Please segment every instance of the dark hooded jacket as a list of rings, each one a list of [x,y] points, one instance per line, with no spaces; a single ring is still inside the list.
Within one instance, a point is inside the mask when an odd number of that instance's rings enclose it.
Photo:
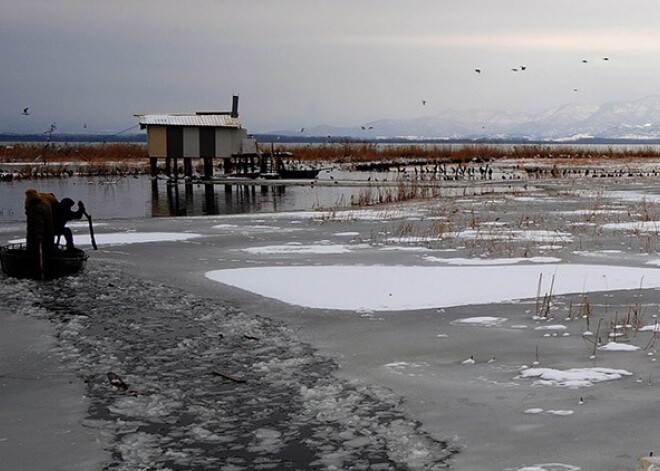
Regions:
[[[63,198],[62,200],[52,205],[53,221],[55,235],[60,235],[64,234],[65,225],[72,220],[80,220],[85,209],[79,204],[78,211],[72,211],[71,209],[75,202],[69,198]]]

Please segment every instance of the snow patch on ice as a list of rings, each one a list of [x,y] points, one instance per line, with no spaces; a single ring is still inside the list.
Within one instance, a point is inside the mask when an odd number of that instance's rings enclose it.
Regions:
[[[531,466],[525,466],[515,471],[579,471],[582,469],[579,467],[566,464],[556,463],[546,463],[544,464],[535,464]]]
[[[660,288],[660,271],[651,268],[623,267],[599,265],[537,264],[489,267],[417,266],[344,266],[281,266],[226,269],[207,272],[206,277],[215,281],[253,292],[262,296],[277,299],[290,304],[321,309],[396,311],[492,303],[536,298],[540,278],[542,280],[541,293],[549,292],[554,279],[552,291],[555,296],[561,294],[638,289],[642,279],[644,288]]]
[[[639,331],[643,331],[660,332],[660,324],[652,324],[654,325],[649,325],[641,327],[639,330]]]
[[[574,414],[574,411],[570,410],[547,410],[546,413],[551,415],[564,416],[569,416]]]
[[[633,345],[614,342],[610,342],[603,346],[599,347],[599,350],[608,351],[622,351],[626,352],[639,350],[641,348]]]
[[[350,248],[342,244],[321,244],[305,245],[298,243],[289,243],[282,245],[277,245],[258,247],[253,247],[242,249],[245,252],[253,254],[269,255],[270,254],[317,254],[321,255],[336,254],[343,254],[351,252]]]
[[[153,232],[119,232],[115,233],[101,233],[95,235],[95,240],[100,247],[111,245],[118,245],[138,243],[163,242],[182,241],[188,240],[193,238],[202,237],[202,234],[192,233]],[[87,246],[91,245],[91,241],[79,236],[75,240],[76,244],[82,246]],[[24,243],[26,239],[14,239],[8,243]]]
[[[523,369],[517,378],[540,378],[532,383],[535,385],[540,385],[564,387],[576,388],[581,387],[590,387],[595,383],[619,379],[625,376],[633,375],[628,370],[597,367],[595,368],[576,368],[564,370],[549,368],[531,368]]]
[[[557,231],[529,230],[530,231],[509,230],[493,230],[479,231],[470,229],[454,234],[457,238],[481,240],[500,240],[523,241],[544,242],[548,243],[569,242],[573,240],[572,235],[568,233]]]
[[[495,327],[499,326],[503,324],[507,321],[507,318],[495,317],[483,316],[481,317],[474,317],[459,319],[451,322],[450,325],[478,326],[487,327]]]
[[[431,256],[427,256],[422,259],[432,262],[440,262],[452,265],[470,266],[487,265],[511,265],[521,263],[557,263],[561,261],[561,259],[554,257],[509,258],[489,259],[473,258],[469,259],[465,258],[444,258]]]
[[[567,329],[567,327],[563,325],[547,325],[543,326],[535,327],[535,330],[563,330]]]
[[[610,230],[633,231],[636,232],[660,232],[660,221],[638,221],[636,222],[608,223],[601,226],[603,229]]]

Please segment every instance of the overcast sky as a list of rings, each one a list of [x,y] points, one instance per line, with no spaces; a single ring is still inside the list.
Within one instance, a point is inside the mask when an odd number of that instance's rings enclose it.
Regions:
[[[192,1],[170,0],[0,0],[0,88],[0,131],[42,132],[54,121],[62,132],[117,132],[136,124],[134,113],[230,110],[232,94],[240,95],[240,119],[249,132],[255,133],[319,125],[358,125],[382,118],[407,118],[435,115],[447,110],[493,110],[533,114],[569,103],[598,104],[615,101],[630,101],[660,93],[660,1],[559,0],[382,0]],[[21,115],[24,107],[29,107],[29,116]]]

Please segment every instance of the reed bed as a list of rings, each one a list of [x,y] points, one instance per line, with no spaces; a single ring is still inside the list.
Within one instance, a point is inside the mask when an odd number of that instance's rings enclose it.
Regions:
[[[468,144],[444,145],[421,144],[383,145],[372,143],[345,142],[321,145],[276,146],[276,152],[292,152],[297,160],[312,162],[347,163],[372,162],[439,163],[452,163],[485,162],[501,159],[542,160],[550,159],[557,164],[566,164],[576,161],[612,160],[621,161],[631,161],[660,158],[660,150],[649,146],[643,146],[632,148],[618,148],[612,147],[597,149],[588,147],[547,145]],[[34,162],[36,158],[52,162],[75,161],[92,162],[116,162],[128,159],[148,159],[147,147],[143,144],[114,143],[110,144],[75,145],[50,143],[48,144],[17,144],[0,146],[0,162]]]
[[[66,144],[54,144],[21,144],[0,146],[0,181],[10,181],[18,179],[28,179],[71,176],[75,175],[86,176],[121,176],[129,174],[143,174],[149,172],[149,165],[146,146],[137,144],[106,144],[73,146]]]
[[[0,146],[0,162],[15,163],[50,162],[75,162],[98,163],[119,162],[139,160],[146,161],[148,155],[146,146],[138,144],[101,144],[72,146],[68,144],[19,144]]]
[[[360,143],[346,142],[339,144],[292,146],[281,145],[277,147],[277,151],[293,153],[300,161],[343,163],[378,162],[393,162],[402,161],[410,164],[419,163],[452,163],[485,162],[501,159],[540,160],[551,159],[558,164],[567,164],[579,161],[594,161],[604,160],[631,161],[660,158],[660,150],[647,146],[636,148],[621,149],[612,147],[597,150],[593,148],[546,145],[417,145],[380,145],[372,143]]]

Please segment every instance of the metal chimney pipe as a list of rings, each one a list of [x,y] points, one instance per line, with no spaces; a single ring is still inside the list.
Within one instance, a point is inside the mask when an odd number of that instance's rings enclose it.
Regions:
[[[238,102],[239,98],[236,94],[235,96],[234,94],[232,102],[232,106],[231,117],[236,118],[238,118],[239,115],[238,110]]]

